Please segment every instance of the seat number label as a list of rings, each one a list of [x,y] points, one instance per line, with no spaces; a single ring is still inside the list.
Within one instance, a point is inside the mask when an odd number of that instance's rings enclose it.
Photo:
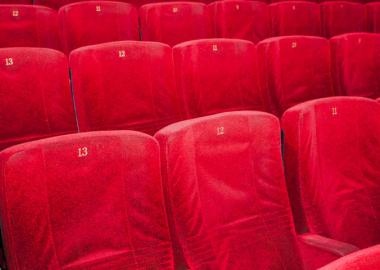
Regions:
[[[82,148],[78,148],[78,157],[84,157],[88,156],[88,148],[86,147],[80,147]]]
[[[224,127],[217,127],[217,136],[224,135],[225,131],[224,132]]]
[[[5,60],[5,64],[6,66],[10,66],[14,64],[13,59],[14,58],[6,58]]]

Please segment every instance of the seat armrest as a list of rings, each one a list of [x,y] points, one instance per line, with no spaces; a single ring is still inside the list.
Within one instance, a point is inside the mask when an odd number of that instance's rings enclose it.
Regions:
[[[350,244],[329,238],[325,237],[315,234],[305,233],[307,234],[298,235],[298,240],[303,243],[307,245],[321,249],[321,250],[329,252],[337,256],[341,257],[347,255],[351,253],[359,250],[359,248],[351,244]]]
[[[306,270],[314,270],[327,264],[339,258],[359,250],[359,248],[353,245],[315,234],[307,233],[297,236],[301,255]]]

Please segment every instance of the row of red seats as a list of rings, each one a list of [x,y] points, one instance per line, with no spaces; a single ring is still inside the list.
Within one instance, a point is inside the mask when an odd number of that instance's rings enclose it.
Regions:
[[[284,134],[285,179],[281,155],[280,121],[274,116],[263,112],[243,111],[218,114],[172,124],[160,130],[153,137],[133,131],[104,131],[61,136],[15,146],[0,152],[0,217],[9,268],[37,270],[46,269],[184,269],[243,270],[316,269],[344,255],[380,243],[380,205],[379,201],[380,183],[380,104],[373,100],[356,97],[333,97],[310,101],[291,108],[282,117],[281,124]],[[322,269],[344,269],[341,265],[350,265],[356,269],[378,269],[379,261],[377,257],[367,257],[377,255],[379,247],[374,247],[342,259]],[[307,224],[308,233],[296,233],[292,217],[292,210],[298,227],[302,223]]]
[[[147,41],[156,41],[174,45],[187,40],[216,37],[221,38],[234,38],[245,39],[256,42],[272,36],[297,35],[312,35],[329,37],[350,32],[380,32],[380,2],[371,3],[366,5],[347,2],[327,2],[319,5],[315,3],[302,1],[283,2],[270,5],[260,2],[240,0],[214,2],[207,6],[203,3],[181,2],[172,2],[151,4],[145,5],[138,10],[128,3],[96,1],[75,3],[62,7],[58,13],[54,10],[40,6],[0,5],[0,47],[32,46],[52,48],[62,50],[67,53],[76,48],[88,45],[112,41],[141,39]]]
[[[331,60],[328,40],[317,37],[291,36],[268,39],[257,46],[248,41],[229,39],[210,39],[185,42],[174,47],[154,42],[124,41],[107,43],[80,48],[70,54],[69,64],[71,71],[76,111],[74,115],[69,79],[67,58],[63,53],[51,49],[31,48],[10,48],[0,49],[0,57],[2,64],[0,68],[0,114],[3,120],[0,124],[0,149],[13,144],[41,137],[49,133],[55,135],[76,130],[75,117],[80,131],[112,129],[132,129],[152,134],[164,126],[182,119],[191,118],[232,110],[258,110],[270,112],[279,116],[290,107],[307,100],[335,95],[349,95],[375,98],[380,96],[380,34],[358,34],[347,34],[331,40],[333,56]]]
[[[81,2],[77,0],[0,0],[0,4],[29,4],[42,5],[57,9],[65,5],[77,2]],[[166,2],[167,0],[166,1],[162,0],[124,0],[120,2],[125,2],[130,3],[136,6],[141,6],[145,4],[161,2]],[[273,3],[287,1],[285,0],[256,0],[258,1],[266,3]],[[346,1],[353,2],[359,2],[363,3],[376,2],[376,0],[348,0]],[[214,1],[212,0],[189,0],[192,2],[197,2],[210,3]],[[315,2],[319,2],[336,1],[334,0],[308,0],[307,1]]]

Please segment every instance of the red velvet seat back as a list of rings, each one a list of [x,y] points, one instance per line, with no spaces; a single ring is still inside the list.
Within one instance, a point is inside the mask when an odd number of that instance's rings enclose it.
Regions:
[[[280,115],[288,108],[304,101],[327,96],[333,95],[331,76],[331,65],[330,52],[328,40],[319,37],[299,36],[290,36],[267,39],[261,42],[257,45],[259,64],[259,77],[262,90],[264,94],[264,101],[274,114]]]
[[[290,197],[297,201],[296,186],[300,192],[300,205],[294,205],[295,215],[297,224],[303,223],[301,210],[306,220],[306,225],[312,233],[318,233],[328,237],[356,245],[362,248],[380,243],[379,229],[380,225],[380,157],[379,153],[380,149],[380,104],[373,100],[357,97],[334,97],[307,102],[291,108],[283,115],[282,123],[285,139],[285,170],[290,190]]]
[[[0,5],[0,47],[43,47],[56,49],[60,49],[60,45],[58,31],[58,17],[56,11],[46,7],[27,5]]]
[[[369,270],[380,269],[380,244],[372,247],[358,251],[349,255],[345,256],[340,259],[333,262],[320,269],[321,270],[354,270],[352,269],[359,270]]]
[[[320,9],[318,4],[316,3],[304,1],[286,1],[272,4],[270,6],[272,26],[273,29],[272,32],[274,36],[294,35],[308,35],[321,36],[321,24]]]
[[[378,33],[380,33],[380,3],[378,2],[372,2],[374,3],[370,3],[366,4],[367,12],[367,16],[369,24],[369,29],[367,29],[371,32]]]
[[[196,39],[212,37],[212,30],[211,21],[207,7],[204,3],[190,2],[167,2],[165,3],[157,3],[144,5],[139,9],[141,28],[142,40],[163,42],[173,46],[181,42]]]
[[[0,4],[13,4],[11,5],[18,4],[32,4],[32,1],[30,0],[0,0]]]
[[[331,2],[325,2],[320,4],[321,8],[322,21],[323,35],[326,37],[330,37],[346,33],[355,32],[365,32],[368,30],[368,26],[366,18],[366,8],[364,4],[344,1],[333,1]]]
[[[160,173],[158,144],[154,139],[144,134],[128,131],[120,132],[98,132],[61,136],[16,146],[3,151],[0,155],[0,166],[2,170],[0,193],[0,211],[8,265],[10,269],[52,270],[69,269],[173,269],[173,262],[170,238],[164,207]]]
[[[77,2],[80,2],[76,0],[33,0],[34,2],[34,4],[39,5],[47,6],[54,9],[58,10],[61,7],[65,5]]]
[[[362,96],[372,98],[380,97],[380,34],[364,33],[353,33],[335,37],[330,40],[332,50],[333,64],[335,91],[341,95]]]
[[[178,45],[173,48],[177,85],[178,90],[182,94],[188,117],[194,117],[226,111],[262,109],[261,94],[258,87],[256,49],[253,43],[244,40],[222,39],[209,39],[186,42]]]
[[[74,49],[79,47],[112,41],[131,40],[139,40],[138,14],[137,9],[130,4],[120,2],[104,1],[88,1],[75,3],[62,7],[59,11],[59,15],[61,35],[64,50],[67,54]]]
[[[220,38],[236,38],[249,40],[253,42],[257,42],[271,36],[270,17],[269,8],[265,3],[256,1],[234,0],[228,1],[215,1],[208,6],[213,21],[214,29],[216,36]]]
[[[67,59],[63,53],[51,49],[33,48],[5,48],[0,50],[0,113],[1,117],[0,126],[0,150],[12,145],[49,136],[52,136],[76,131],[75,118],[69,83],[68,68]]]
[[[142,131],[151,134],[168,124],[177,121],[181,118],[180,107],[175,88],[173,70],[172,51],[170,47],[164,44],[152,42],[122,41],[90,46],[78,49],[72,52],[70,56],[70,66],[72,74],[74,92],[80,131],[94,130],[127,129]]]
[[[283,173],[280,146],[280,131],[278,119],[268,113],[243,111],[214,115],[186,121],[171,125],[159,131],[155,136],[160,144],[164,186],[167,198],[168,214],[171,218],[171,229],[173,237],[182,251],[188,269],[216,269],[220,270],[241,269],[265,270],[270,269],[302,269],[295,238]]]

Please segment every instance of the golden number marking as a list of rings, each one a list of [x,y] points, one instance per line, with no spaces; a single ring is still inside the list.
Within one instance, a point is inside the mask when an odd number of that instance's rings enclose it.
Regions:
[[[5,60],[5,64],[6,66],[10,66],[14,64],[13,59],[14,58],[6,58]]]
[[[126,55],[124,50],[121,50],[117,53],[119,53],[119,57],[122,58],[124,58]]]
[[[217,136],[224,135],[225,131],[224,132],[224,127],[217,127]]]
[[[84,157],[88,155],[88,151],[87,147],[80,147],[82,148],[78,148],[78,157]]]

